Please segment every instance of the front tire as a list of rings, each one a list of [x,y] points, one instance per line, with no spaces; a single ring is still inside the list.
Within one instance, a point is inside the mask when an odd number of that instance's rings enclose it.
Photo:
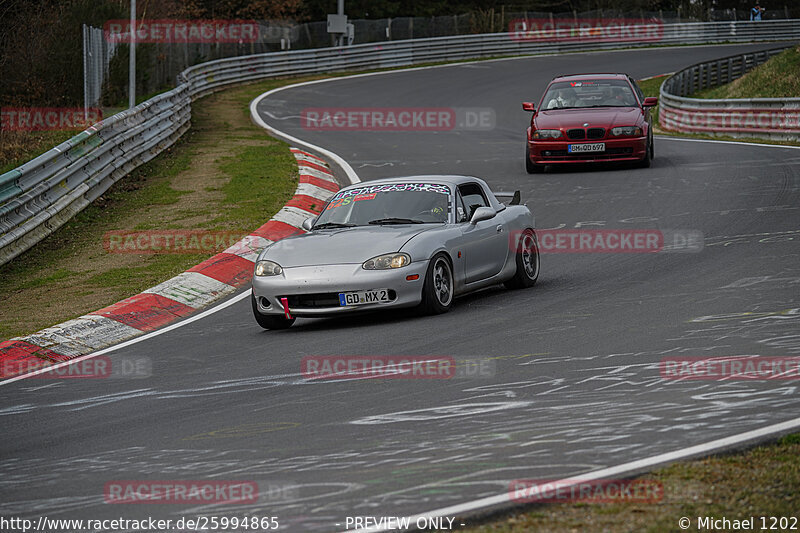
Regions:
[[[641,168],[649,168],[651,165],[651,160],[653,156],[654,152],[653,143],[652,138],[649,138],[648,143],[646,147],[645,154],[644,158],[640,161],[638,166]]]
[[[251,302],[255,319],[256,321],[262,328],[271,330],[286,329],[292,326],[295,321],[295,318],[288,319],[283,316],[277,315],[265,315],[259,312],[255,296],[251,292]]]
[[[538,278],[540,267],[540,259],[537,239],[535,233],[531,230],[525,230],[521,235],[517,245],[516,256],[516,270],[514,277],[503,283],[508,289],[517,289],[531,287],[535,284]]]
[[[452,267],[449,260],[445,254],[439,253],[433,257],[429,263],[422,291],[422,301],[420,305],[420,309],[422,313],[428,315],[441,314],[450,310],[453,299],[454,283]]]
[[[531,161],[528,147],[526,145],[525,160],[525,166],[527,174],[536,174],[544,172],[544,165],[539,165]]]

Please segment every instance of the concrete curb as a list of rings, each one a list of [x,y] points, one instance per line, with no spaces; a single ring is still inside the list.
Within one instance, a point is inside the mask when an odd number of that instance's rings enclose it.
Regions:
[[[340,187],[325,161],[307,152],[292,147],[299,171],[299,182],[293,198],[266,223],[227,249],[180,274],[141,293],[96,311],[28,335],[0,342],[0,378],[12,377],[72,359],[122,342],[172,323],[201,309],[235,292],[250,282],[256,258],[261,249],[272,242],[305,232],[300,228],[304,219],[319,213],[324,204]]]

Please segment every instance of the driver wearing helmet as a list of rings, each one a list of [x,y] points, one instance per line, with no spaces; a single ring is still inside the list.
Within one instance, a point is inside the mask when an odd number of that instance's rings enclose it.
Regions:
[[[558,89],[556,93],[556,96],[549,101],[546,107],[548,109],[572,107],[575,106],[577,99],[577,95],[572,88],[567,87]]]

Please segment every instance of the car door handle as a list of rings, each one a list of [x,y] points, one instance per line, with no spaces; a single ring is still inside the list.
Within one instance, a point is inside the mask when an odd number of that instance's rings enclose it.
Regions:
[[[502,225],[498,225],[496,226],[496,230],[498,233],[502,233],[504,231],[504,227]]]

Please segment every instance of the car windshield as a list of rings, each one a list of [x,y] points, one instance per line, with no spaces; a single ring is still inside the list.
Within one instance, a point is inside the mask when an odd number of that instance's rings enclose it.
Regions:
[[[435,223],[446,223],[449,215],[451,192],[448,186],[440,184],[424,183],[401,183],[397,184],[369,185],[341,191],[334,196],[316,221],[314,228],[319,229],[358,226],[377,225]]]
[[[567,81],[553,83],[548,89],[542,101],[541,110],[555,109],[605,107],[625,107],[638,106],[637,101],[630,86],[625,80],[611,79]]]

